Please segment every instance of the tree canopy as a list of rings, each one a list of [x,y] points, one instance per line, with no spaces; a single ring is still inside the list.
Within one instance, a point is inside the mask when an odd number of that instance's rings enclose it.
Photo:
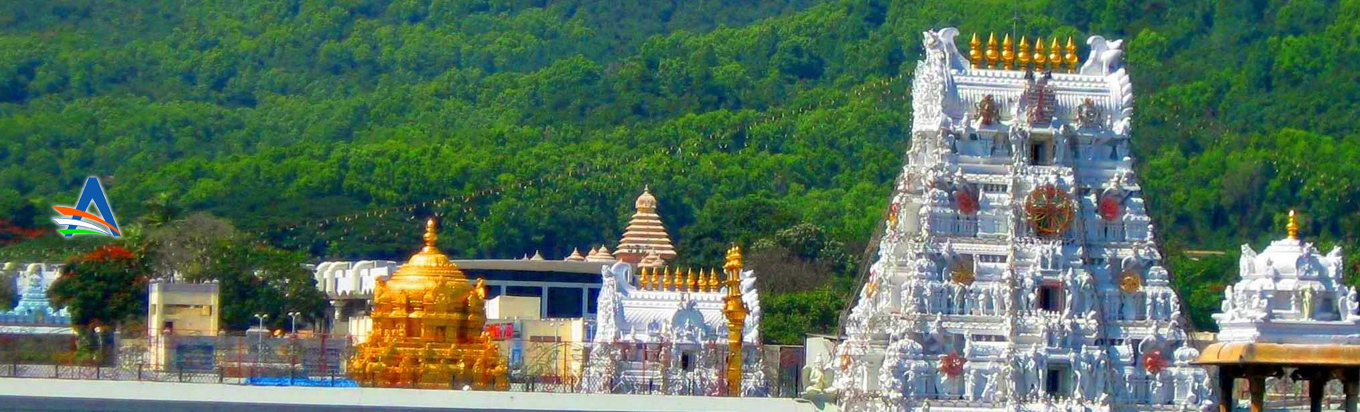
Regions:
[[[1150,211],[1176,277],[1184,249],[1226,250],[1232,260],[1236,244],[1280,237],[1287,210],[1300,209],[1304,236],[1325,245],[1345,245],[1352,284],[1360,261],[1360,186],[1360,117],[1360,2],[1292,0],[1237,2],[1198,0],[943,2],[918,0],[722,1],[629,3],[597,1],[361,0],[231,1],[188,3],[143,0],[122,2],[11,2],[0,4],[0,212],[0,257],[51,258],[67,249],[27,230],[49,226],[44,209],[74,199],[84,176],[101,175],[117,212],[153,224],[178,211],[208,211],[272,246],[320,258],[401,258],[418,242],[420,217],[438,213],[449,228],[440,245],[459,257],[510,257],[540,250],[550,258],[617,239],[642,185],[651,185],[687,265],[714,265],[728,242],[753,242],[800,223],[815,223],[831,238],[858,251],[880,223],[909,138],[909,75],[920,55],[920,31],[954,25],[966,33],[995,31],[1038,36],[1124,38],[1136,92],[1133,150]],[[1234,264],[1183,269],[1215,275],[1177,284],[1198,321]]]

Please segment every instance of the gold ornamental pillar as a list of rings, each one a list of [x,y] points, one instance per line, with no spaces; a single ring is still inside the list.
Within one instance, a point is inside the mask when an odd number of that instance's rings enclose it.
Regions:
[[[743,266],[740,247],[734,246],[727,251],[724,267],[727,277],[726,281],[727,293],[724,299],[724,308],[723,312],[728,321],[728,338],[729,352],[727,357],[726,376],[729,396],[740,396],[742,376],[743,354],[743,333],[748,309],[742,300],[740,289],[740,274]]]

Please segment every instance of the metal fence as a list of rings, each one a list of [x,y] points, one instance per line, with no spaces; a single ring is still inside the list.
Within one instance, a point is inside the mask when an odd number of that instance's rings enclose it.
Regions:
[[[353,347],[348,340],[325,337],[305,338],[294,336],[283,337],[238,333],[213,336],[148,336],[121,340],[89,351],[76,351],[73,337],[68,338],[71,344],[49,344],[45,353],[35,354],[31,344],[21,352],[15,349],[22,345],[0,348],[0,377],[125,380],[172,382],[219,383],[272,386],[356,386],[344,375],[343,364]],[[52,336],[32,337],[51,342]]]
[[[348,338],[282,336],[233,333],[214,336],[149,336],[120,340],[93,352],[76,353],[73,337],[68,343],[46,345],[50,352],[45,356],[14,353],[13,347],[0,347],[0,377],[120,380],[276,386],[352,387],[358,385],[345,374],[345,363],[355,349]],[[518,392],[549,392],[578,393],[608,388],[605,392],[727,396],[727,387],[719,379],[667,376],[658,374],[586,378],[584,369],[594,349],[593,343],[538,343],[510,365],[508,390]],[[765,380],[762,392],[774,397],[797,397],[799,375],[803,361],[803,347],[769,345],[761,348]],[[460,384],[451,381],[449,389],[461,389]]]

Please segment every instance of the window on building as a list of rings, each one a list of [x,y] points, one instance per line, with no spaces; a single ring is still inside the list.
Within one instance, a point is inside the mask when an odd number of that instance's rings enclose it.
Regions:
[[[1030,145],[1030,165],[1053,165],[1053,155],[1052,142],[1045,140],[1035,140]]]
[[[568,288],[550,287],[548,291],[547,311],[546,316],[550,318],[578,318],[583,316],[583,301],[582,290],[579,288]]]
[[[1007,260],[1007,256],[1003,255],[978,255],[977,257],[979,262],[986,263],[1005,263]]]
[[[587,312],[590,314],[596,314],[598,305],[598,300],[600,289],[598,288],[590,288],[587,294]]]
[[[486,300],[489,300],[501,295],[502,293],[502,287],[493,285],[487,285],[486,290]]]
[[[983,192],[992,193],[1006,193],[1008,190],[1008,185],[1004,184],[983,184],[982,187]]]
[[[693,371],[695,366],[694,355],[692,352],[687,351],[682,353],[681,360],[681,364],[682,370],[687,371]]]
[[[1048,395],[1055,397],[1065,396],[1070,393],[1066,367],[1062,366],[1050,366],[1047,372],[1045,386],[1045,390]]]
[[[1045,285],[1040,286],[1039,295],[1039,301],[1040,309],[1048,311],[1060,311],[1062,303],[1061,289],[1055,285]]]

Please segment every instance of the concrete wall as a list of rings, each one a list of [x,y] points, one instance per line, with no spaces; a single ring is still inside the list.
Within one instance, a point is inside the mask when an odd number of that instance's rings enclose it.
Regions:
[[[140,411],[153,410],[158,412],[287,410],[292,411],[554,411],[639,411],[672,412],[676,411],[787,412],[816,411],[811,404],[791,399],[773,398],[739,398],[639,395],[606,395],[361,388],[312,388],[240,386],[236,385],[111,381],[0,378],[0,401],[7,410],[32,411]]]
[[[502,295],[485,301],[485,315],[487,319],[536,319],[540,318],[540,298],[534,297],[526,297]]]

